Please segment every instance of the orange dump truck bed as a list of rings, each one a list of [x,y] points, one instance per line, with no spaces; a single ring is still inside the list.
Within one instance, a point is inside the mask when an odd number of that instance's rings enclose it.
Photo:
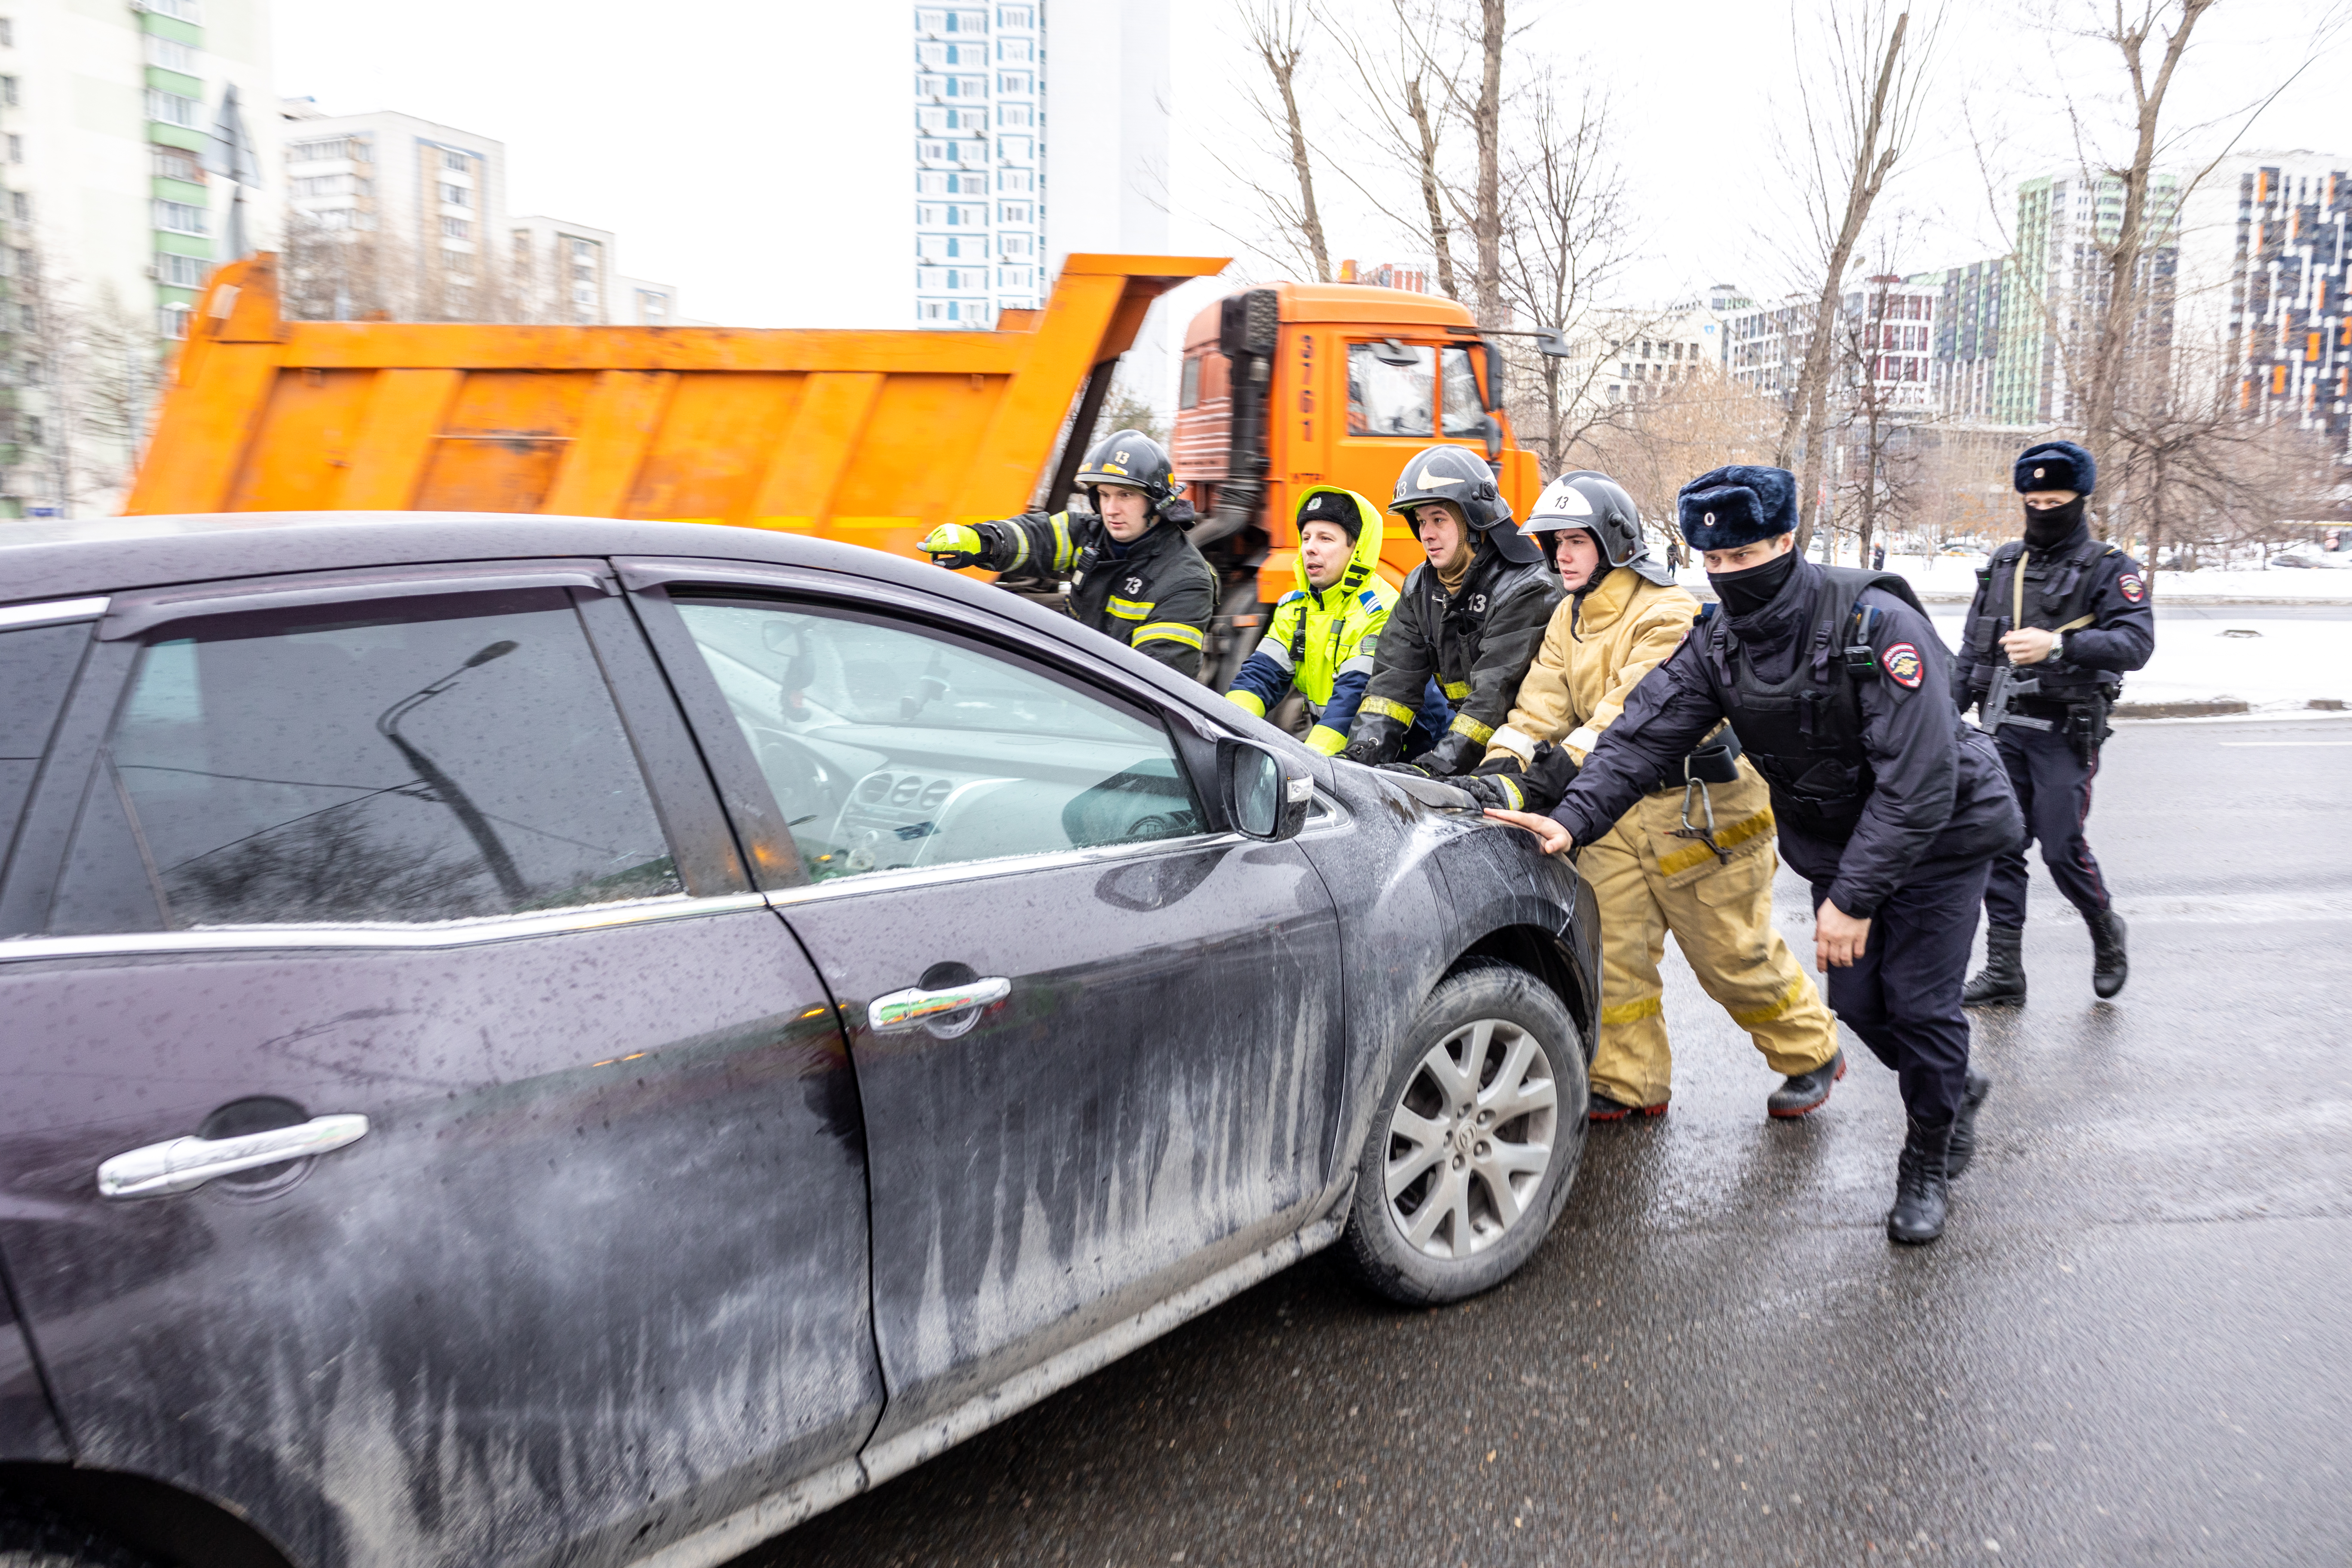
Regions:
[[[532,512],[705,521],[792,530],[902,552],[936,523],[1004,516],[1026,508],[1082,385],[1097,404],[1109,376],[1087,377],[1129,347],[1152,300],[1185,279],[1222,271],[1225,258],[1072,255],[1042,311],[1008,312],[996,331],[854,331],[287,321],[279,315],[275,258],[265,254],[221,268],[201,304],[126,510],[134,513],[234,510],[403,510]]]

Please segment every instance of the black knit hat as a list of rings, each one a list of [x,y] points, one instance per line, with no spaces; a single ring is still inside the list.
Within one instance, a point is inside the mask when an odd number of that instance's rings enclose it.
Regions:
[[[1363,521],[1360,510],[1352,496],[1343,491],[1325,489],[1310,494],[1299,508],[1294,521],[1301,534],[1309,521],[1322,521],[1337,525],[1344,531],[1351,542],[1360,536]]]

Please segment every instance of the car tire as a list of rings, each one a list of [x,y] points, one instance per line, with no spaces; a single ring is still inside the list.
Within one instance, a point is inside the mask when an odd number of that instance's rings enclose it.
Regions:
[[[28,1498],[0,1493],[0,1568],[156,1568],[150,1559],[104,1537],[77,1519]]]
[[[1555,1222],[1574,1180],[1584,1142],[1588,1051],[1558,994],[1525,970],[1494,962],[1454,974],[1434,990],[1397,1048],[1359,1157],[1352,1213],[1337,1251],[1341,1267],[1365,1289],[1399,1303],[1420,1306],[1461,1300],[1495,1287],[1524,1266]]]

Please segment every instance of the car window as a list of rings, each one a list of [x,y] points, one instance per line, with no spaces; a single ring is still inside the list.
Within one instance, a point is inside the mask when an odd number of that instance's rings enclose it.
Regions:
[[[1433,415],[1435,351],[1428,346],[1408,346],[1402,352],[1411,363],[1385,363],[1377,353],[1402,359],[1395,352],[1375,344],[1358,342],[1348,346],[1349,434],[1356,436],[1429,437],[1433,434]]]
[[[1444,435],[1450,437],[1475,437],[1484,434],[1486,412],[1473,367],[1470,351],[1465,347],[1447,347],[1442,351]]]
[[[1201,832],[1202,814],[1164,726],[1143,711],[960,637],[909,622],[801,604],[680,601],[680,613],[757,758],[812,879],[1168,838]]]
[[[92,623],[86,622],[13,630],[0,634],[0,857],[5,857],[73,678],[92,635]]]
[[[141,652],[82,812],[48,929],[58,933],[289,922],[423,921],[525,912],[677,894],[683,890],[633,752],[576,615],[560,590],[528,590],[255,613],[165,626]]]

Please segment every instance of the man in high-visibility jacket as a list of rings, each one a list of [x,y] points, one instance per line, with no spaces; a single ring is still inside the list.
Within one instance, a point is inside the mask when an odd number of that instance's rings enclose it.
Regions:
[[[1295,688],[1306,700],[1313,721],[1306,743],[1325,755],[1336,754],[1344,747],[1372,670],[1379,637],[1397,600],[1397,591],[1377,574],[1385,528],[1381,511],[1366,497],[1333,485],[1307,489],[1294,516],[1301,544],[1295,563],[1295,587],[1277,600],[1266,632],[1226,693],[1229,700],[1261,718]],[[1433,744],[1450,716],[1441,697],[1426,696],[1413,752]]]
[[[1799,1117],[1823,1104],[1845,1067],[1833,1022],[1813,984],[1770,921],[1776,858],[1769,789],[1750,763],[1726,749],[1698,754],[1656,783],[1612,828],[1582,848],[1578,867],[1595,889],[1603,936],[1601,1031],[1590,1069],[1589,1117],[1596,1121],[1663,1114],[1671,1095],[1672,1066],[1659,963],[1669,931],[1703,988],[1733,1017],[1784,1081],[1767,1097],[1769,1116]],[[1513,810],[1549,810],[1645,675],[1681,645],[1701,606],[1648,552],[1632,498],[1606,475],[1583,470],[1558,477],[1538,500],[1525,529],[1549,541],[1567,598],[1553,614],[1541,648],[1475,776],[1458,782],[1487,804]]]
[[[1096,511],[1038,512],[972,525],[947,524],[934,530],[917,546],[943,566],[1033,574],[1064,580],[1066,605],[1074,618],[1190,679],[1197,679],[1217,595],[1214,572],[1185,535],[1196,515],[1172,478],[1172,466],[1163,447],[1140,432],[1127,428],[1097,445],[1081,464],[1076,481],[1095,500]]]

